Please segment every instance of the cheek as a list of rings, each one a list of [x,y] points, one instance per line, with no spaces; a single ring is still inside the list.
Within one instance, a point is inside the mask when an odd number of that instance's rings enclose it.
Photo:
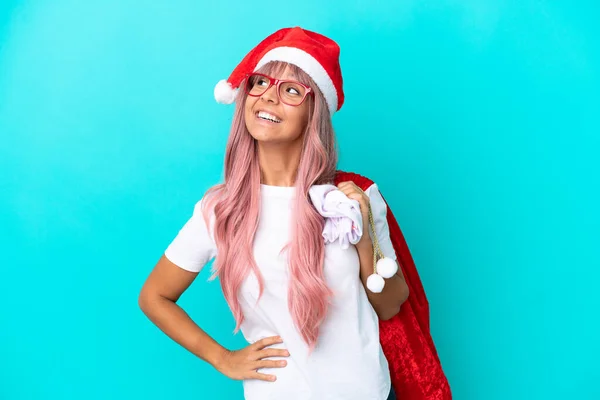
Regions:
[[[252,116],[252,105],[250,101],[246,101],[244,108],[244,115],[247,120],[249,116]]]
[[[293,118],[293,125],[297,128],[298,132],[296,133],[299,133],[303,132],[308,122],[308,112],[305,110],[294,110],[293,117],[289,119],[292,120]]]
[[[253,103],[249,101],[247,101],[245,106],[244,109],[244,122],[247,128],[248,129],[249,129],[253,128],[256,123],[255,119],[254,121]]]

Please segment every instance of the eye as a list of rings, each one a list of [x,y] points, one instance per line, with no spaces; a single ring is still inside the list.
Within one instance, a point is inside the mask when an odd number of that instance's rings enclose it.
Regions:
[[[293,97],[299,97],[303,96],[305,90],[302,86],[297,83],[293,82],[286,82],[282,85],[282,89],[283,89],[286,96]]]
[[[268,83],[266,79],[262,78],[258,78],[258,81],[257,79],[256,85],[260,86],[264,86],[269,84]]]

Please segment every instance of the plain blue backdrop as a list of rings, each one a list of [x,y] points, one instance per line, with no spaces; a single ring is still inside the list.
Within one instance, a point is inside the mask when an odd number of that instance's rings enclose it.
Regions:
[[[599,254],[599,74],[600,6],[595,2],[523,0],[355,1],[250,2],[244,1],[127,1],[5,0],[0,3],[0,224],[2,259],[0,279],[0,399],[242,399],[241,382],[228,379],[163,335],[138,309],[137,298],[141,284],[206,189],[222,179],[222,163],[233,107],[214,103],[213,89],[261,39],[281,27],[298,25],[330,36],[340,44],[347,103],[333,118],[341,149],[340,168],[364,174],[378,183],[404,231],[430,301],[432,333],[456,400],[553,399],[600,399]],[[216,281],[208,283],[207,267],[180,301],[194,320],[223,345],[234,350],[246,345],[241,334],[233,336],[234,322]]]

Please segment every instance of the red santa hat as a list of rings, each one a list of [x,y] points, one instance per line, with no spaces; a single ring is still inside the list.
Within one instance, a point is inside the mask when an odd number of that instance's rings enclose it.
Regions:
[[[331,115],[342,107],[344,100],[342,75],[339,60],[340,47],[336,42],[320,34],[297,27],[280,29],[266,38],[248,53],[233,71],[228,79],[219,81],[214,90],[214,94],[217,102],[225,104],[233,103],[242,80],[249,74],[256,71],[270,61],[281,61],[296,65],[309,75],[315,82],[325,98]]]

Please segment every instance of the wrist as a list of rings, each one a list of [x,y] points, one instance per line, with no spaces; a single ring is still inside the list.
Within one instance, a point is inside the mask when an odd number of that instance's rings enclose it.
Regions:
[[[217,345],[207,358],[207,361],[216,369],[220,371],[222,370],[223,366],[228,355],[231,352],[223,346]]]

